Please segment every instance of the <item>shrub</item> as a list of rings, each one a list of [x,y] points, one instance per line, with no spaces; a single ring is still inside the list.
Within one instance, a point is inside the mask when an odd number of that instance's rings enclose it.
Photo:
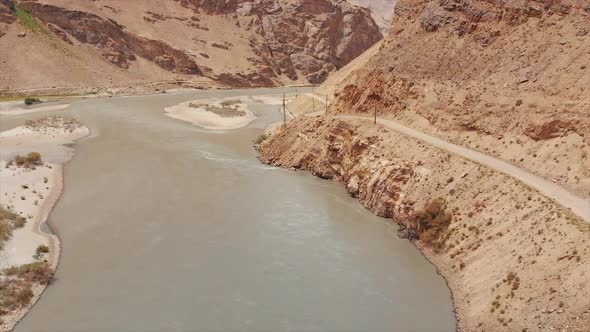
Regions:
[[[267,140],[268,139],[268,135],[264,134],[263,134],[259,136],[258,136],[255,141],[255,144],[259,145],[260,144]]]
[[[51,281],[53,276],[53,272],[49,266],[46,262],[37,262],[33,263],[24,265],[17,267],[12,267],[5,270],[5,274],[8,276],[15,276],[28,282],[32,282],[42,284],[47,284]]]
[[[34,253],[33,258],[38,260],[39,259],[45,254],[50,252],[49,247],[48,247],[45,245],[39,245],[36,250],[35,255]]]
[[[28,162],[29,162],[35,165],[40,165],[42,162],[40,153],[36,152],[32,152],[28,153],[26,158]]]
[[[37,152],[29,152],[26,157],[21,156],[17,155],[14,160],[17,166],[23,166],[27,168],[28,168],[34,165],[41,165],[42,161],[41,154]]]
[[[26,287],[18,292],[16,296],[16,303],[22,308],[28,305],[33,297],[33,293],[30,287]]]
[[[438,198],[427,202],[422,210],[416,212],[411,223],[411,227],[415,232],[421,241],[437,250],[441,250],[446,240],[445,234],[452,220],[452,214],[446,211],[446,202],[442,199]]]
[[[39,98],[27,97],[24,102],[27,105],[31,105],[41,103],[41,100]]]
[[[240,104],[241,102],[241,100],[237,99],[239,100],[228,100],[221,102],[221,105],[225,107],[228,107],[236,104]]]

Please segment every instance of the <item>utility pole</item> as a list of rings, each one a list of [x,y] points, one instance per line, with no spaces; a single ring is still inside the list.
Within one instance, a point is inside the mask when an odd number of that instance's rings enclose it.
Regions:
[[[377,108],[378,107],[374,106],[374,123],[376,126],[377,122]]]
[[[285,126],[287,121],[286,112],[286,108],[285,93],[283,93],[283,114],[284,120],[284,124]]]
[[[312,95],[312,113],[315,113],[315,95]]]
[[[326,95],[325,98],[325,115],[327,118],[328,114],[328,95]]]

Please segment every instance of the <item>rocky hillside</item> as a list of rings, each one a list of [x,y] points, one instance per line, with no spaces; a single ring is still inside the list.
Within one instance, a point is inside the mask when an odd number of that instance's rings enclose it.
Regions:
[[[282,128],[260,146],[260,159],[266,163],[292,169],[309,171],[322,178],[341,182],[352,196],[357,198],[367,209],[400,225],[400,235],[411,239],[436,266],[451,288],[460,331],[587,331],[590,323],[590,309],[586,294],[590,293],[590,225],[549,199],[510,177],[407,137],[374,125],[369,121],[318,117],[299,117]]]
[[[258,148],[262,162],[286,168],[309,171],[320,177],[339,182],[369,210],[400,225],[400,235],[413,241],[445,277],[452,291],[459,331],[587,331],[590,324],[590,308],[586,294],[590,293],[590,225],[567,209],[513,178],[366,120],[334,115],[356,113],[378,115],[417,130],[504,160],[557,183],[581,197],[590,198],[590,2],[563,0],[542,1],[442,0],[398,0],[391,31],[382,44],[370,50],[326,81],[316,92],[322,97],[300,96],[289,106],[299,114],[318,110],[317,103],[327,95],[330,101],[327,116],[301,116],[275,130]]]
[[[399,0],[392,28],[381,49],[367,65],[350,77],[332,105],[333,112],[372,113],[375,107],[381,115],[393,117],[409,125],[506,160],[560,183],[580,195],[590,197],[590,2],[569,0],[531,1]]]
[[[296,83],[321,83],[331,73],[344,66],[382,38],[380,31],[366,8],[357,7],[342,0],[272,0],[268,1],[238,0],[227,1],[187,0],[144,1],[140,3],[114,0],[81,1],[61,0],[19,1],[3,0],[0,4],[0,47],[5,50],[0,56],[0,69],[3,73],[0,90],[16,90],[25,88],[122,84],[161,81],[190,81],[196,84],[239,87],[258,86],[274,86]]]

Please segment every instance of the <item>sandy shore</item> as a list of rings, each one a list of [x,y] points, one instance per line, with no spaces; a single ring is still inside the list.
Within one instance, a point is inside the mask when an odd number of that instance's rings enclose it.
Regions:
[[[60,153],[49,154],[48,159],[53,159],[35,167],[27,168],[9,162],[14,154],[23,154],[19,151],[37,151],[36,147],[43,147],[46,151],[52,146],[57,151],[62,151],[64,143],[72,142],[89,134],[88,128],[81,126],[47,126],[41,125],[37,127],[22,126],[0,133],[0,147],[2,151],[0,163],[0,202],[4,208],[8,208],[27,219],[25,226],[14,231],[12,237],[4,243],[4,247],[0,252],[0,269],[32,263],[37,261],[33,256],[37,247],[45,244],[49,249],[49,253],[43,257],[54,271],[57,266],[60,253],[60,242],[57,236],[45,233],[42,227],[59,198],[63,187],[62,173],[63,169],[61,163],[68,161],[60,157]],[[10,331],[40,298],[45,286],[35,283],[32,288],[33,292],[33,297],[29,305],[21,309],[2,316],[2,323],[0,331]]]
[[[57,105],[53,105],[29,107],[23,105],[22,107],[16,107],[9,109],[0,109],[0,115],[5,116],[10,116],[26,114],[31,113],[43,112],[61,110],[69,107],[71,104],[59,104]]]

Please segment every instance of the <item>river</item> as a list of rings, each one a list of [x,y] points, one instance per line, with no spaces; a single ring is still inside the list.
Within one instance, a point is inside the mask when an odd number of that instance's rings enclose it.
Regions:
[[[308,174],[269,167],[258,163],[252,143],[267,124],[282,118],[276,106],[251,102],[250,107],[260,117],[246,128],[221,132],[206,131],[184,122],[166,117],[162,111],[166,107],[197,98],[248,96],[294,92],[294,88],[220,91],[182,91],[157,95],[74,100],[69,109],[49,113],[74,115],[91,129],[92,135],[75,143],[75,155],[65,166],[65,191],[50,217],[51,226],[61,239],[63,250],[55,279],[32,310],[15,329],[20,332],[51,331],[431,331],[454,331],[455,324],[450,293],[443,279],[429,262],[408,241],[397,238],[395,227],[387,220],[376,217],[348,195],[342,185],[319,179]],[[47,114],[38,113],[0,118],[0,129],[6,130]]]

